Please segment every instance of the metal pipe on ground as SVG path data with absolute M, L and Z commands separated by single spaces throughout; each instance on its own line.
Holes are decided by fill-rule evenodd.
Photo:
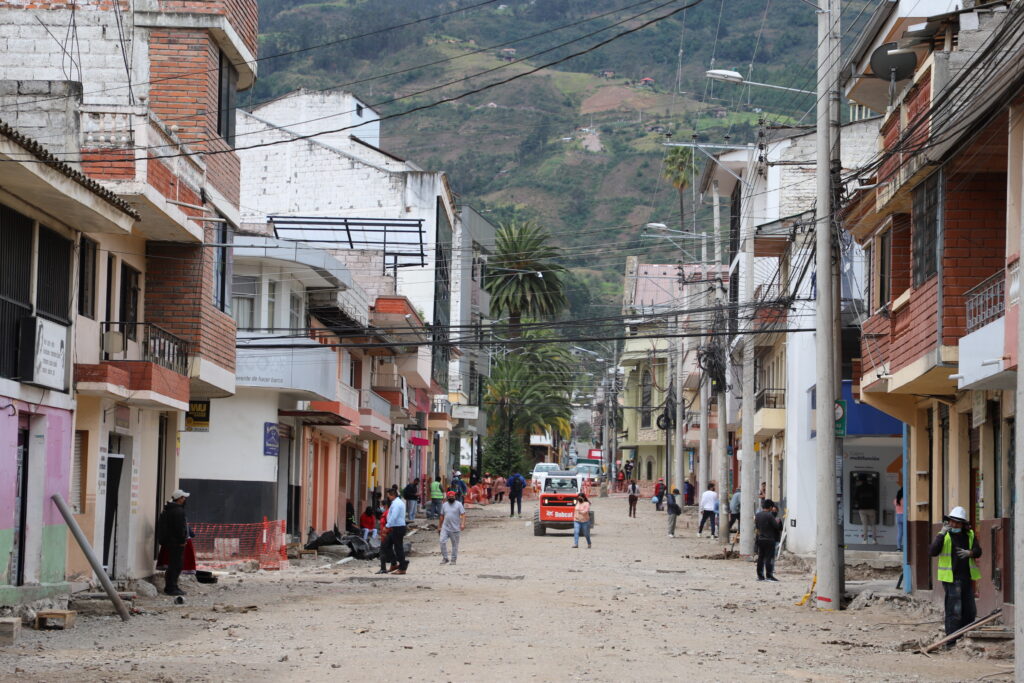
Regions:
M 92 567 L 102 586 L 123 621 L 129 621 L 130 615 L 127 608 L 105 572 L 101 564 L 66 503 L 58 492 L 50 497 L 60 512 L 76 541 Z

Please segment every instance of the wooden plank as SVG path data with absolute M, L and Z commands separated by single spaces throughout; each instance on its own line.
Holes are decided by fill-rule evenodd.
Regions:
M 66 629 L 74 628 L 77 613 L 71 610 L 43 610 L 36 613 L 35 622 L 35 629 L 40 630 L 49 628 Z
M 921 648 L 920 652 L 927 655 L 932 650 L 964 634 L 991 622 L 1002 615 L 1002 609 L 996 609 L 986 617 L 975 621 L 964 627 L 925 647 Z

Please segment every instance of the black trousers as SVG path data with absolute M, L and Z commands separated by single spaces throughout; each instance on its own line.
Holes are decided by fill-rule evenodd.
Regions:
M 945 594 L 945 631 L 947 635 L 952 633 L 972 623 L 976 619 L 977 613 L 973 583 L 970 579 L 959 579 L 949 583 L 943 583 Z
M 775 557 L 775 548 L 776 544 L 775 540 L 757 538 L 756 542 L 757 556 L 757 565 L 756 569 L 758 578 L 762 579 L 774 577 Z
M 629 495 L 628 499 L 629 511 L 628 516 L 632 517 L 636 517 L 636 510 L 638 499 L 638 495 Z
M 513 492 L 509 492 L 510 512 L 510 517 L 516 513 L 516 506 L 518 502 L 518 514 L 522 515 L 521 514 L 522 508 L 522 492 L 517 493 Z
M 399 527 L 390 528 L 381 548 L 381 552 L 385 554 L 385 549 L 398 564 L 398 568 L 402 570 L 406 570 L 409 564 L 405 556 L 404 545 L 404 539 L 406 532 L 406 527 L 403 526 Z
M 736 525 L 738 531 L 738 527 L 740 520 L 740 515 L 737 513 L 729 513 L 729 525 L 728 530 L 730 533 L 734 531 L 734 525 Z
M 178 581 L 182 570 L 184 545 L 174 544 L 167 546 L 168 554 L 168 560 L 167 567 L 165 571 L 165 592 L 172 591 L 179 588 Z
M 495 498 L 497 502 L 503 502 L 504 492 L 505 491 L 499 491 L 495 493 Z
M 705 523 L 710 519 L 710 531 L 713 536 L 716 535 L 716 525 L 717 525 L 715 512 L 711 510 L 703 510 L 699 526 L 698 533 L 702 533 Z

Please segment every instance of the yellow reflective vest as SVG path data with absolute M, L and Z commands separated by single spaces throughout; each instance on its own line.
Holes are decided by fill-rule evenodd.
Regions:
M 937 576 L 940 581 L 946 583 L 951 583 L 954 581 L 953 568 L 953 555 L 951 537 L 948 531 L 944 537 L 942 549 L 938 557 L 938 569 Z M 969 560 L 970 576 L 972 581 L 976 581 L 980 579 L 981 575 L 975 563 L 975 559 L 972 556 Z M 975 534 L 973 530 L 967 530 L 968 549 L 973 550 Z

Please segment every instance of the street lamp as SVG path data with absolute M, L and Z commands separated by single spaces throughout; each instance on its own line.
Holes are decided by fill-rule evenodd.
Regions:
M 815 95 L 815 92 L 806 90 L 763 83 L 748 81 L 738 72 L 730 70 L 720 69 L 706 70 L 706 77 L 713 80 L 744 85 L 750 85 L 804 94 L 811 95 Z

